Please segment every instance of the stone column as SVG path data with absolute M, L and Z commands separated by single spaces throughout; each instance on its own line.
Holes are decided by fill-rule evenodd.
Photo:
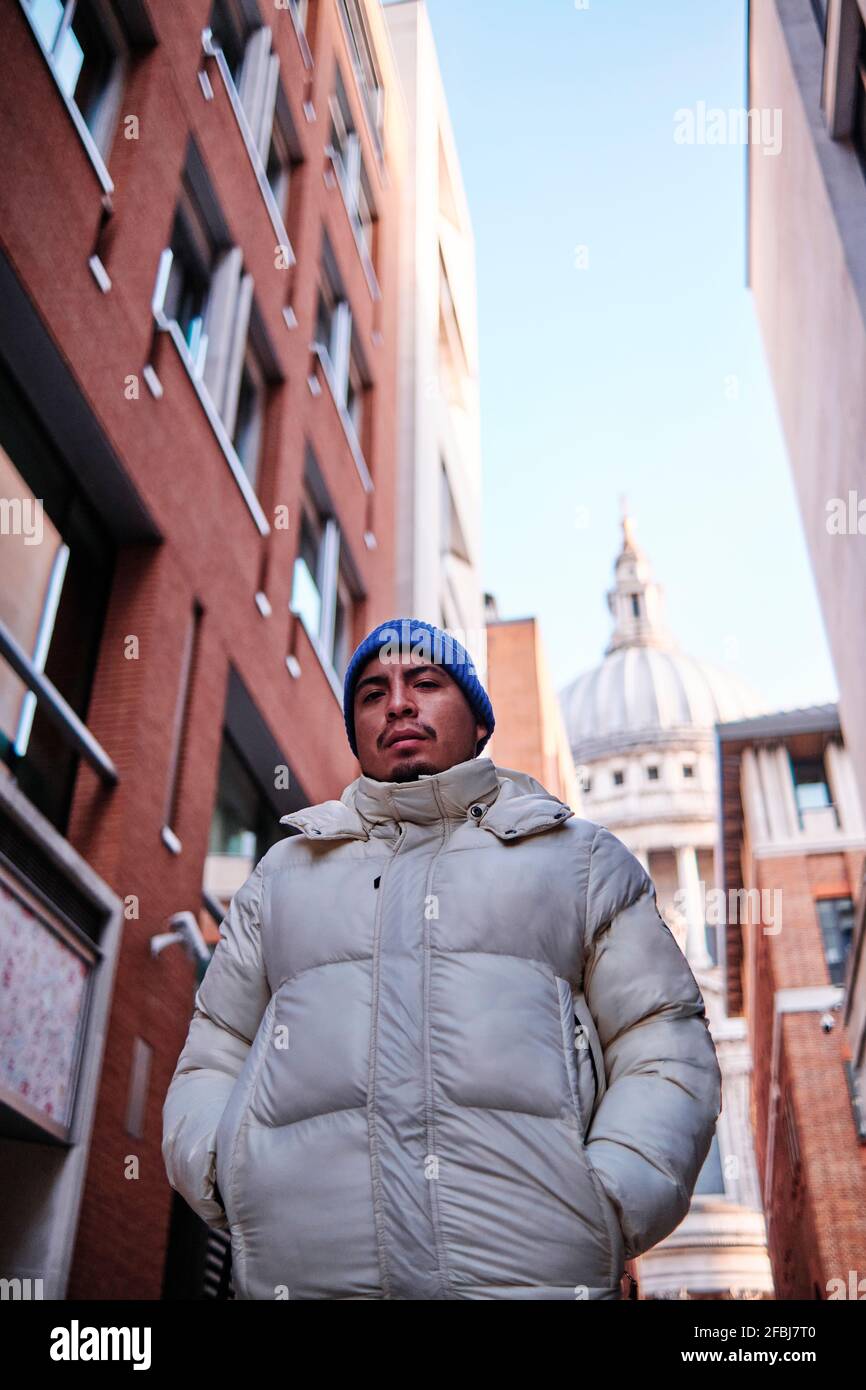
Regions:
M 844 833 L 859 835 L 866 833 L 862 811 L 847 749 L 831 741 L 825 749 L 825 763 L 830 784 L 831 793 L 839 814 L 840 828 Z
M 693 970 L 711 968 L 712 960 L 706 945 L 705 923 L 696 850 L 693 845 L 676 847 L 678 883 L 687 923 L 686 956 Z

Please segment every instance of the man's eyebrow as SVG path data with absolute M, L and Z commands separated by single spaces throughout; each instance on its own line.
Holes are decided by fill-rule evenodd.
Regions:
M 355 688 L 356 695 L 365 684 L 372 684 L 387 683 L 388 679 L 387 675 L 370 675 L 359 680 Z M 430 665 L 410 665 L 409 668 L 413 676 L 428 672 L 438 673 L 441 669 Z

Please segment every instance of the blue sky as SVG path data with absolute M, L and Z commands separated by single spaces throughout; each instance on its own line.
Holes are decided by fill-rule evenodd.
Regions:
M 496 596 L 501 617 L 538 616 L 556 690 L 600 659 L 611 628 L 605 598 L 620 537 L 619 494 L 625 492 L 637 534 L 664 589 L 667 621 L 684 649 L 740 673 L 777 709 L 838 698 L 753 299 L 745 283 L 745 150 L 741 144 L 677 144 L 673 137 L 678 108 L 745 106 L 745 0 L 591 0 L 585 10 L 563 0 L 427 0 L 476 237 L 484 484 L 483 585 Z

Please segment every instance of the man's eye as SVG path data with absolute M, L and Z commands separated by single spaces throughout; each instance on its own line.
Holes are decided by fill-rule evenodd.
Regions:
M 416 686 L 419 687 L 426 686 L 434 689 L 439 688 L 438 682 L 430 680 L 426 680 L 416 682 Z M 383 692 L 374 690 L 370 692 L 363 698 L 362 703 L 368 703 L 370 699 Z

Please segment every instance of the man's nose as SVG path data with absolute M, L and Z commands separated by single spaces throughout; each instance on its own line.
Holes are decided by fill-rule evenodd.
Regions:
M 411 687 L 398 684 L 390 690 L 386 705 L 386 714 L 389 719 L 398 718 L 417 709 L 413 691 Z

